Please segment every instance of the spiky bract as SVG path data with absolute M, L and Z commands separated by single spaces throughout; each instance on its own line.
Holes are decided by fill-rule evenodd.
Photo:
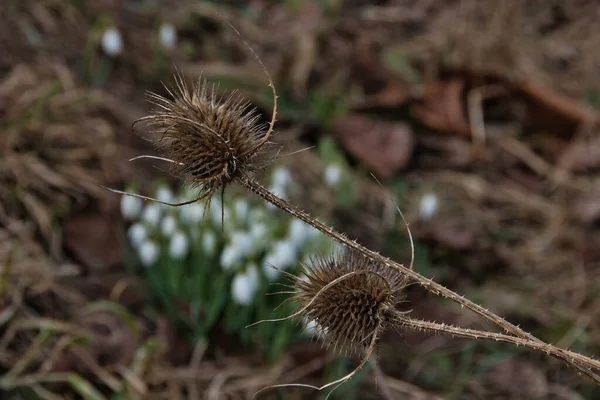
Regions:
M 255 109 L 251 109 L 248 103 L 232 92 L 226 99 L 217 97 L 214 86 L 210 87 L 206 81 L 200 78 L 190 92 L 186 87 L 183 79 L 180 75 L 176 80 L 176 89 L 169 92 L 174 99 L 171 100 L 154 93 L 150 94 L 151 101 L 160 108 L 153 114 L 135 122 L 146 121 L 155 128 L 160 137 L 153 141 L 161 156 L 171 160 L 169 172 L 186 183 L 201 190 L 200 194 L 209 197 L 215 192 L 245 173 L 251 172 L 265 165 L 265 159 L 262 155 L 270 133 L 264 125 L 258 123 L 259 118 Z
M 373 336 L 378 336 L 387 324 L 389 314 L 385 311 L 395 308 L 402 299 L 406 281 L 404 277 L 396 271 L 382 266 L 355 252 L 348 251 L 320 259 L 313 260 L 306 267 L 306 278 L 297 280 L 295 285 L 296 289 L 295 300 L 299 302 L 300 309 L 305 308 L 304 315 L 306 320 L 315 322 L 317 329 L 327 344 L 342 352 L 355 353 L 365 351 L 373 341 Z

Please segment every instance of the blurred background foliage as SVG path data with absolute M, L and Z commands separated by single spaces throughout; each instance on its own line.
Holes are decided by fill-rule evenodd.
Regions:
M 152 0 L 4 0 L 0 8 L 0 391 L 11 398 L 36 399 L 248 398 L 266 385 L 296 382 L 320 385 L 349 371 L 357 360 L 330 354 L 316 343 L 300 321 L 245 325 L 291 313 L 292 303 L 273 310 L 286 295 L 266 296 L 286 281 L 268 263 L 300 276 L 299 261 L 337 249 L 332 243 L 234 187 L 213 202 L 210 212 L 204 203 L 175 209 L 123 199 L 96 186 L 102 184 L 166 198 L 188 198 L 191 194 L 149 160 L 127 162 L 132 157 L 153 152 L 142 138 L 154 135 L 140 127 L 132 134 L 131 123 L 149 112 L 145 91 L 167 95 L 175 72 L 182 72 L 189 84 L 200 76 L 216 84 L 220 94 L 236 89 L 257 107 L 266 123 L 273 104 L 266 78 L 244 43 L 224 21 L 234 24 L 272 73 L 279 95 L 276 162 L 257 177 L 262 183 L 359 241 L 401 262 L 410 262 L 410 245 L 394 201 L 403 209 L 415 238 L 415 268 L 551 343 L 593 356 L 600 350 L 599 302 L 600 252 L 600 135 L 600 53 L 598 4 L 590 0 L 431 1 L 427 0 L 198 1 Z M 407 332 L 387 332 L 377 358 L 358 377 L 334 393 L 337 398 L 386 399 L 590 399 L 600 397 L 599 389 L 556 362 L 518 348 Z M 406 296 L 416 317 L 485 329 L 477 318 L 411 285 Z M 284 388 L 261 393 L 262 398 L 316 398 L 309 389 Z

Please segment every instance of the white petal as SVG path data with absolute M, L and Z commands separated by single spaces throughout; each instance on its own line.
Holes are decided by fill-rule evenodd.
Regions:
M 211 255 L 214 253 L 216 246 L 217 238 L 216 240 L 216 235 L 211 231 L 206 231 L 203 233 L 202 240 L 202 244 L 204 252 Z
M 129 227 L 127 234 L 130 241 L 134 248 L 138 248 L 145 240 L 148 236 L 148 230 L 143 224 L 139 223 L 135 223 Z
M 175 203 L 175 199 L 174 195 L 172 191 L 169 187 L 165 186 L 160 186 L 156 192 L 156 199 L 166 203 Z
M 240 255 L 235 247 L 231 245 L 227 245 L 223 250 L 221 254 L 220 261 L 221 267 L 226 270 L 231 270 L 234 266 L 238 264 L 240 260 Z
M 249 278 L 247 274 L 239 274 L 234 277 L 232 284 L 232 296 L 234 300 L 238 303 L 242 305 L 247 305 L 251 303 L 254 293 L 256 289 L 253 285 Z
M 329 164 L 325 169 L 324 173 L 324 177 L 325 183 L 329 186 L 337 186 L 337 185 L 340 181 L 342 175 L 342 171 L 340 167 L 338 165 L 334 164 Z
M 177 228 L 177 221 L 175 217 L 171 215 L 168 215 L 162 220 L 161 225 L 161 231 L 164 236 L 170 236 L 174 233 Z
M 250 229 L 250 233 L 254 239 L 255 242 L 263 242 L 266 238 L 266 236 L 268 232 L 268 227 L 263 223 L 257 223 L 252 225 Z
M 167 49 L 171 49 L 174 48 L 177 42 L 177 32 L 175 28 L 172 24 L 168 23 L 163 23 L 159 29 L 159 39 L 162 46 Z
M 245 222 L 248 216 L 249 211 L 250 207 L 248 202 L 247 201 L 242 199 L 239 199 L 235 201 L 234 208 L 236 220 L 240 223 Z
M 279 276 L 279 271 L 272 266 L 274 266 L 279 268 L 277 264 L 279 264 L 278 260 L 275 254 L 269 253 L 264 257 L 262 268 L 264 273 L 268 280 L 272 281 L 276 280 Z
M 436 213 L 439 205 L 439 201 L 437 195 L 432 193 L 428 193 L 423 196 L 420 202 L 419 207 L 419 213 L 420 217 L 427 220 L 433 217 Z
M 235 247 L 240 255 L 245 256 L 252 253 L 255 248 L 254 237 L 250 233 L 244 232 L 234 232 L 231 236 L 231 245 Z
M 161 218 L 161 210 L 160 206 L 156 203 L 151 203 L 146 206 L 142 212 L 141 218 L 145 221 L 151 226 L 157 226 Z
M 183 259 L 188 254 L 189 242 L 187 237 L 184 233 L 180 232 L 176 232 L 171 238 L 169 245 L 169 253 L 172 258 L 177 259 Z
M 204 214 L 204 207 L 202 203 L 197 202 L 191 204 L 182 206 L 180 211 L 181 219 L 184 223 L 192 225 L 197 224 L 201 222 Z
M 123 43 L 120 31 L 115 27 L 109 27 L 103 32 L 101 40 L 101 45 L 103 50 L 107 55 L 111 56 L 115 56 L 121 53 L 123 47 Z
M 286 269 L 294 266 L 298 262 L 296 248 L 294 244 L 288 241 L 279 241 L 274 244 L 273 249 L 274 253 L 279 264 L 275 266 L 281 269 Z
M 143 207 L 143 203 L 142 199 L 133 196 L 123 195 L 121 199 L 120 205 L 122 216 L 129 220 L 132 220 L 138 217 Z
M 278 167 L 280 168 L 275 169 L 272 174 L 272 184 L 273 186 L 277 186 L 282 188 L 285 189 L 291 181 L 291 176 L 289 172 L 286 168 L 282 167 Z
M 153 265 L 157 260 L 159 256 L 160 250 L 157 244 L 151 241 L 144 241 L 139 248 L 139 254 L 141 262 L 144 266 L 149 267 Z

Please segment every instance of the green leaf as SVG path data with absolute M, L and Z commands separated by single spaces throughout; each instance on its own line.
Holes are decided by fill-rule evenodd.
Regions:
M 77 374 L 73 373 L 69 373 L 67 379 L 70 386 L 80 395 L 86 400 L 107 400 L 94 386 Z

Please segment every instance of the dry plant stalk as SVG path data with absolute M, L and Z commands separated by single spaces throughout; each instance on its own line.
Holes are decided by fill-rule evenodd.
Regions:
M 172 206 L 179 206 L 210 198 L 216 192 L 235 182 L 294 217 L 303 221 L 345 246 L 347 254 L 334 256 L 329 259 L 315 260 L 306 268 L 308 280 L 296 280 L 294 299 L 300 303 L 299 309 L 287 318 L 304 317 L 315 322 L 322 337 L 336 349 L 348 352 L 365 352 L 358 367 L 347 375 L 324 386 L 296 385 L 320 390 L 341 385 L 352 377 L 367 361 L 375 349 L 381 332 L 389 327 L 405 327 L 473 339 L 487 339 L 505 342 L 544 352 L 559 359 L 600 384 L 600 362 L 585 356 L 547 344 L 497 315 L 414 271 L 411 266 L 407 267 L 366 248 L 272 193 L 251 177 L 253 171 L 265 165 L 264 148 L 269 145 L 277 113 L 277 94 L 269 72 L 250 46 L 244 41 L 268 77 L 274 103 L 271 122 L 266 130 L 260 127 L 254 110 L 248 112 L 247 105 L 231 96 L 225 100 L 218 99 L 213 90 L 208 91 L 206 82 L 199 79 L 189 94 L 182 77 L 177 78 L 176 93 L 169 91 L 172 101 L 153 93 L 150 98 L 160 108 L 157 113 L 135 122 L 147 122 L 163 135 L 153 143 L 161 156 L 140 156 L 170 162 L 170 172 L 186 184 L 199 187 L 200 192 L 197 198 L 186 202 L 173 204 L 143 196 L 110 189 L 116 193 L 134 196 Z M 396 306 L 401 299 L 403 289 L 408 281 L 415 281 L 432 293 L 449 299 L 472 311 L 504 330 L 505 334 L 469 329 L 427 321 L 417 320 L 398 310 Z

